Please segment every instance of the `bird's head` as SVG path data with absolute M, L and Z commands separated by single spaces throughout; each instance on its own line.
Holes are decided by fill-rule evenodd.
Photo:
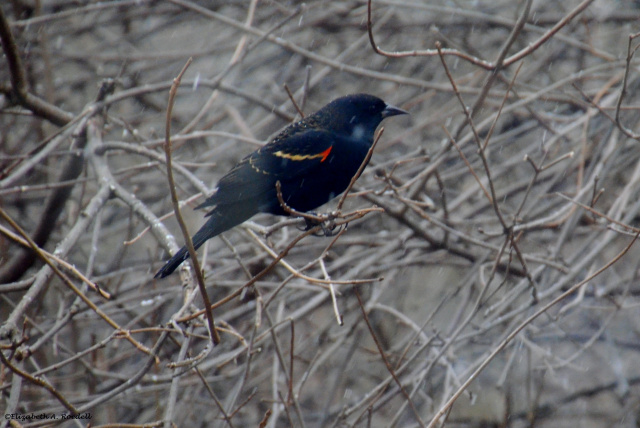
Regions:
M 406 111 L 388 104 L 379 98 L 368 94 L 352 94 L 334 100 L 321 109 L 313 115 L 315 120 L 321 123 L 325 127 L 333 131 L 350 137 L 358 140 L 363 139 L 372 142 L 375 131 L 384 118 L 397 115 L 408 114 Z

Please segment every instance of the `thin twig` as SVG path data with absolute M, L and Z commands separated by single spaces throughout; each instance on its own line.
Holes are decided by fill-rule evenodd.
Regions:
M 372 338 L 385 365 L 389 373 L 392 377 L 405 399 L 405 402 L 408 403 L 413 413 L 416 420 L 421 427 L 425 427 L 425 425 L 421 418 L 419 413 L 414 404 L 412 399 L 409 396 L 401 382 L 398 378 L 394 369 L 388 360 L 376 335 L 370 322 L 363 302 L 357 287 L 354 285 L 353 290 L 357 298 L 359 306 L 365 322 Z
M 595 272 L 583 280 L 572 286 L 566 291 L 538 310 L 522 322 L 490 353 L 462 385 L 458 389 L 452 396 L 439 410 L 433 417 L 427 428 L 432 428 L 436 426 L 443 415 L 448 412 L 451 407 L 460 396 L 498 354 L 527 326 L 534 320 L 554 306 L 565 299 L 583 286 L 608 269 L 625 255 L 629 251 L 640 235 L 639 231 L 627 246 L 617 255 L 607 263 Z
M 166 118 L 165 129 L 165 144 L 164 146 L 166 158 L 167 177 L 171 195 L 172 203 L 176 217 L 182 231 L 186 246 L 189 252 L 191 262 L 193 266 L 202 298 L 203 298 L 210 337 L 213 344 L 216 345 L 220 343 L 220 337 L 216 329 L 209 298 L 204 283 L 204 278 L 190 234 L 181 214 L 175 184 L 173 177 L 172 160 L 171 133 L 171 120 L 174 101 L 181 79 L 189 65 L 191 64 L 192 58 L 189 59 L 173 82 L 169 95 Z
M 339 201 L 336 210 L 340 211 L 347 197 L 353 186 L 362 173 L 365 168 L 369 162 L 372 156 L 374 149 L 382 135 L 384 131 L 384 127 L 380 127 L 374 138 L 373 142 L 360 166 L 357 171 L 352 178 L 350 182 Z

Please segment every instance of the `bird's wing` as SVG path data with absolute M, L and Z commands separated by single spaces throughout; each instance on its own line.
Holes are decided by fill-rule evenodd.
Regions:
M 197 208 L 228 204 L 232 204 L 259 198 L 264 195 L 275 191 L 275 185 L 278 180 L 282 182 L 302 178 L 311 170 L 319 166 L 329 158 L 336 140 L 336 136 L 326 131 L 312 129 L 279 137 L 247 156 L 241 161 L 218 182 L 217 191 Z
M 311 169 L 320 165 L 328 159 L 338 137 L 334 134 L 323 130 L 311 129 L 281 138 L 277 138 L 254 153 L 249 158 L 249 162 L 252 168 L 262 171 L 273 176 L 279 180 L 284 180 L 300 178 Z

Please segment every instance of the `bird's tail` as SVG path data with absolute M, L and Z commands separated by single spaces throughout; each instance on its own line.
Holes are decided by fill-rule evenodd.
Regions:
M 196 250 L 204 244 L 207 240 L 216 236 L 251 218 L 255 214 L 249 210 L 239 207 L 235 209 L 231 206 L 223 210 L 219 208 L 210 213 L 210 217 L 207 221 L 196 233 L 192 239 L 194 247 Z M 183 246 L 156 274 L 153 278 L 164 278 L 172 273 L 190 256 L 187 248 Z

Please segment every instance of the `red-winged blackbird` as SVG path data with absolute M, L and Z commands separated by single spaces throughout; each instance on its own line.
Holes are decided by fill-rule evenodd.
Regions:
M 287 216 L 279 201 L 275 182 L 280 181 L 282 200 L 295 211 L 306 212 L 319 207 L 340 194 L 346 189 L 365 158 L 373 142 L 375 130 L 384 118 L 408 113 L 403 110 L 387 104 L 377 97 L 366 94 L 355 94 L 336 99 L 313 114 L 296 123 L 289 125 L 267 144 L 245 157 L 217 183 L 217 191 L 203 203 L 195 208 L 214 207 L 205 215 L 211 217 L 193 237 L 194 248 L 198 248 L 207 240 L 245 221 L 260 212 Z M 156 273 L 155 278 L 168 276 L 190 255 L 184 246 Z

